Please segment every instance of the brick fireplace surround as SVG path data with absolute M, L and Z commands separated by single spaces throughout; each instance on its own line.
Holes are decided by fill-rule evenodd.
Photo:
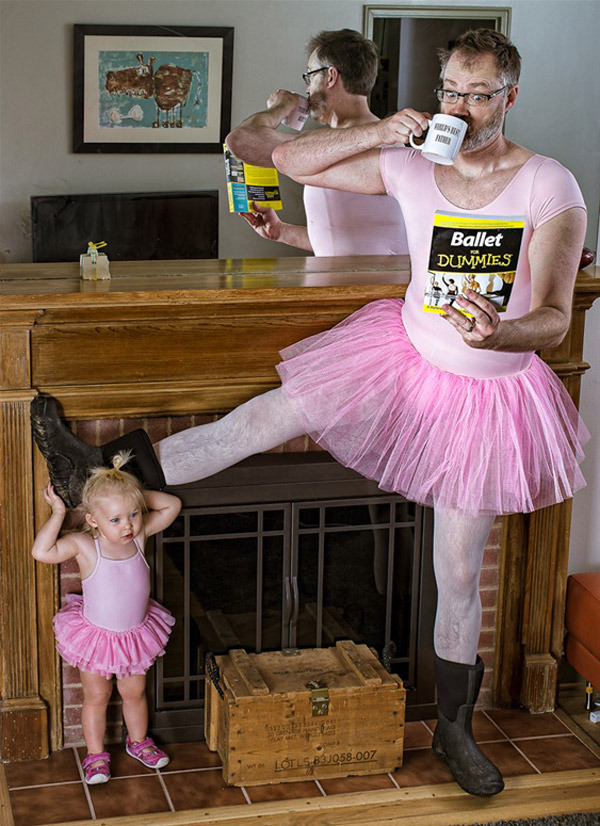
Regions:
M 275 366 L 281 348 L 301 338 L 327 328 L 372 299 L 401 296 L 409 279 L 407 257 L 323 258 L 218 261 L 126 262 L 114 264 L 111 282 L 79 282 L 77 264 L 1 265 L 0 345 L 4 354 L 0 368 L 0 505 L 0 630 L 3 642 L 0 658 L 0 759 L 11 761 L 44 757 L 51 750 L 82 740 L 78 725 L 80 696 L 74 673 L 62 670 L 54 646 L 51 619 L 60 602 L 60 593 L 78 588 L 76 571 L 65 566 L 61 578 L 54 567 L 34 564 L 29 552 L 35 530 L 48 516 L 41 492 L 47 478 L 43 461 L 31 442 L 28 405 L 38 390 L 57 396 L 68 419 L 87 442 L 102 442 L 125 429 L 146 425 L 154 439 L 221 413 L 278 384 Z M 481 586 L 485 618 L 480 647 L 490 669 L 483 697 L 484 705 L 523 704 L 532 711 L 546 711 L 554 707 L 558 660 L 561 656 L 571 502 L 526 515 L 516 515 L 496 522 L 487 548 Z M 578 403 L 581 377 L 588 367 L 582 360 L 585 312 L 600 294 L 598 267 L 578 274 L 571 329 L 560 347 L 542 353 Z M 295 452 L 315 449 L 304 437 L 278 449 Z M 111 734 L 116 737 L 117 708 L 113 708 Z

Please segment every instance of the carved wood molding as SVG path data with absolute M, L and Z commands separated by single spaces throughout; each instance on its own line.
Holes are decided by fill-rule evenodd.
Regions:
M 32 754 L 43 757 L 48 755 L 47 709 L 39 694 L 38 641 L 36 622 L 36 590 L 33 559 L 30 550 L 33 540 L 32 477 L 31 461 L 32 449 L 29 419 L 30 395 L 23 401 L 0 399 L 0 465 L 3 471 L 0 475 L 0 580 L 2 587 L 0 598 L 0 633 L 2 640 L 0 652 L 0 756 L 4 759 L 27 759 Z
M 132 386 L 98 385 L 92 397 L 88 388 L 40 384 L 37 389 L 41 392 L 49 393 L 60 399 L 66 419 L 136 418 L 219 413 L 232 409 L 254 396 L 279 386 L 279 380 L 274 369 L 271 376 L 242 379 L 225 379 L 190 382 L 174 382 L 170 384 L 146 382 L 132 391 Z
M 505 517 L 501 565 L 493 697 L 495 704 L 508 706 L 520 703 L 533 712 L 543 712 L 554 708 L 556 698 L 558 663 L 563 651 L 564 621 L 572 499 L 528 515 L 519 514 Z M 596 267 L 589 272 L 579 272 L 575 290 L 572 319 L 568 334 L 558 347 L 541 353 L 542 357 L 562 380 L 575 404 L 579 406 L 581 378 L 590 365 L 582 359 L 586 311 L 600 294 L 600 268 Z

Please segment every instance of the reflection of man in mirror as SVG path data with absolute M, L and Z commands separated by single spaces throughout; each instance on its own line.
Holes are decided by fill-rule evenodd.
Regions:
M 406 254 L 408 250 L 402 214 L 397 202 L 388 196 L 358 194 L 307 186 L 303 192 L 307 227 L 283 222 L 273 209 L 255 206 L 255 212 L 241 214 L 261 237 L 294 246 L 321 256 L 372 254 Z M 319 123 L 340 129 L 378 122 L 378 118 L 370 111 L 367 98 L 377 78 L 378 58 L 375 44 L 356 31 L 344 29 L 339 31 L 324 31 L 312 38 L 307 47 L 309 55 L 306 72 L 303 76 L 309 97 L 310 117 Z M 277 131 L 283 120 L 295 110 L 299 96 L 286 90 L 278 90 L 269 97 L 266 110 L 252 115 L 228 135 L 226 141 L 232 153 L 246 162 L 263 167 L 273 167 L 272 152 L 278 144 L 297 139 L 299 135 Z
M 585 483 L 579 467 L 585 430 L 565 386 L 534 351 L 559 345 L 569 329 L 573 289 L 586 231 L 585 203 L 573 175 L 557 162 L 511 142 L 503 134 L 504 118 L 518 99 L 520 54 L 505 36 L 488 28 L 463 33 L 450 50 L 441 52 L 440 111 L 465 119 L 468 131 L 454 166 L 436 166 L 405 144 L 412 133 L 420 136 L 428 125 L 426 114 L 410 108 L 356 127 L 314 130 L 293 140 L 279 142 L 274 151 L 275 164 L 301 183 L 374 195 L 392 194 L 404 208 L 410 243 L 411 281 L 404 299 L 374 300 L 331 329 L 284 349 L 278 370 L 283 386 L 253 398 L 218 421 L 170 435 L 145 454 L 138 444 L 118 443 L 122 449 L 133 445 L 137 457 L 161 466 L 169 486 L 207 477 L 252 454 L 272 448 L 306 432 L 342 463 L 375 480 L 381 488 L 434 508 L 434 564 L 438 593 L 434 640 L 439 715 L 432 745 L 463 789 L 478 796 L 494 795 L 504 788 L 501 773 L 478 747 L 472 734 L 472 718 L 485 669 L 477 653 L 482 613 L 479 585 L 484 551 L 491 526 L 498 514 L 526 513 L 566 500 Z M 484 295 L 468 290 L 441 314 L 423 311 L 422 298 L 430 286 L 428 265 L 436 216 L 449 210 L 468 224 L 475 218 L 522 220 L 523 230 L 511 297 L 502 316 Z M 71 496 L 81 470 L 113 454 L 114 443 L 97 449 L 80 443 L 61 423 L 54 400 L 39 397 L 32 402 L 35 433 L 59 495 Z M 310 70 L 337 79 L 329 64 L 321 68 L 311 52 Z M 477 429 L 460 427 L 465 420 L 477 422 Z M 151 475 L 146 485 L 160 487 Z

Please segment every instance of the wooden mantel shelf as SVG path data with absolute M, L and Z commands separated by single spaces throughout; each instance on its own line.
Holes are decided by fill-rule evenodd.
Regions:
M 42 296 L 53 306 L 87 304 L 91 295 L 96 295 L 96 306 L 119 306 L 128 301 L 140 304 L 150 295 L 153 301 L 168 303 L 188 298 L 199 300 L 236 300 L 245 295 L 247 301 L 272 300 L 278 295 L 284 296 L 293 290 L 327 287 L 351 291 L 382 285 L 387 287 L 396 282 L 406 285 L 410 277 L 409 258 L 404 256 L 316 257 L 255 259 L 226 259 L 110 262 L 111 279 L 98 281 L 82 281 L 79 276 L 79 265 L 74 263 L 18 264 L 0 264 L 0 294 L 2 301 L 15 308 L 37 306 Z
M 403 295 L 409 276 L 408 256 L 380 257 L 127 262 L 111 263 L 112 279 L 94 282 L 80 280 L 77 264 L 8 265 L 0 267 L 0 325 L 11 325 L 12 336 L 25 336 L 31 355 L 22 351 L 24 374 L 12 387 L 30 387 L 57 395 L 68 418 L 184 414 L 226 410 L 279 383 L 274 367 L 281 347 L 329 327 L 372 299 Z M 31 385 L 23 383 L 31 366 Z
M 56 728 L 56 699 L 60 683 L 60 670 L 53 643 L 51 617 L 58 604 L 57 573 L 52 566 L 35 566 L 30 554 L 35 527 L 47 516 L 40 492 L 46 475 L 43 462 L 32 444 L 29 421 L 29 402 L 40 390 L 57 396 L 68 418 L 138 417 L 221 412 L 279 384 L 275 366 L 280 348 L 329 327 L 373 299 L 402 296 L 410 277 L 407 256 L 130 262 L 111 262 L 111 281 L 81 282 L 77 264 L 17 264 L 0 266 L 0 590 L 0 760 L 40 758 L 49 754 L 49 728 Z M 570 507 L 569 502 L 530 515 L 505 518 L 495 672 L 495 700 L 502 705 L 521 701 L 534 712 L 553 707 L 557 661 L 561 654 Z M 571 330 L 558 348 L 542 353 L 578 403 L 581 377 L 588 367 L 582 358 L 585 312 L 600 294 L 600 272 L 595 267 L 578 273 Z

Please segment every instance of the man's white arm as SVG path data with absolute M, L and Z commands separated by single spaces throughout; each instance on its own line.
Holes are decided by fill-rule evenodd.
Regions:
M 278 146 L 274 151 L 273 156 L 278 169 L 287 175 L 294 178 L 298 175 L 313 176 L 348 158 L 378 147 L 408 143 L 411 133 L 419 137 L 428 126 L 427 115 L 411 109 L 405 109 L 380 121 L 342 129 L 312 131 L 290 144 Z
M 276 240 L 281 243 L 299 248 L 308 252 L 313 252 L 313 248 L 309 238 L 307 225 L 298 225 L 282 222 L 282 226 L 280 234 Z
M 531 311 L 525 316 L 510 323 L 513 328 L 510 332 L 515 344 L 521 343 L 520 350 L 559 346 L 566 334 L 570 325 L 574 286 L 581 258 L 586 229 L 586 214 L 583 208 L 572 208 L 551 219 L 534 231 L 529 248 L 532 288 Z
M 281 89 L 269 96 L 266 110 L 251 115 L 227 136 L 226 143 L 233 155 L 247 163 L 263 167 L 273 167 L 272 154 L 274 148 L 280 143 L 295 140 L 298 136 L 276 131 L 283 119 L 297 107 L 298 98 L 296 94 Z M 240 214 L 246 221 L 262 238 L 294 246 L 309 252 L 313 252 L 306 226 L 290 224 L 281 221 L 273 209 L 254 206 L 254 212 Z
M 380 149 L 373 149 L 335 164 L 328 169 L 314 175 L 299 175 L 289 176 L 301 184 L 364 194 L 385 194 L 385 187 L 380 171 L 379 161 Z
M 279 144 L 273 151 L 273 161 L 280 171 L 300 183 L 367 194 L 383 194 L 385 189 L 379 169 L 379 147 L 407 143 L 411 132 L 419 137 L 427 126 L 427 115 L 411 109 L 405 109 L 381 121 L 347 128 L 313 131 L 292 142 Z
M 227 135 L 225 142 L 233 155 L 247 163 L 268 168 L 273 167 L 272 155 L 273 151 L 279 144 L 296 140 L 298 136 L 276 131 L 284 118 L 294 110 L 298 101 L 298 96 L 293 93 L 282 90 L 278 90 L 269 97 L 266 110 L 254 114 L 245 119 L 241 124 Z
M 455 303 L 472 312 L 477 323 L 472 333 L 466 330 L 465 318 L 451 308 L 447 308 L 447 318 L 463 336 L 464 340 L 475 349 L 490 349 L 509 352 L 524 352 L 557 346 L 564 338 L 569 328 L 573 293 L 576 276 L 580 263 L 586 228 L 586 214 L 584 209 L 577 207 L 565 211 L 542 225 L 533 232 L 529 247 L 529 258 L 532 288 L 531 307 L 529 313 L 517 319 L 503 320 L 490 306 L 490 302 L 470 290 L 466 292 L 469 301 L 459 297 Z

